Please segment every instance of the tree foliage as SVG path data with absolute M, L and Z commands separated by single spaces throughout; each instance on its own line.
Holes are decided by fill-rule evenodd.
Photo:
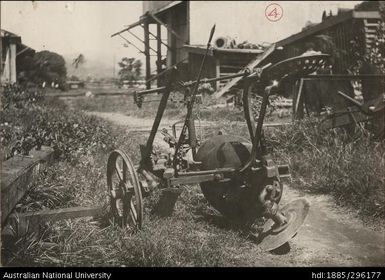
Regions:
M 43 82 L 50 83 L 54 82 L 60 84 L 58 85 L 64 84 L 66 77 L 67 72 L 64 58 L 60 55 L 54 52 L 46 51 L 41 51 L 35 53 L 33 57 L 28 57 L 23 60 L 20 64 L 20 69 L 23 73 L 23 78 L 28 81 L 33 82 L 37 84 L 41 84 Z
M 143 63 L 139 60 L 134 58 L 130 58 L 124 57 L 118 64 L 121 69 L 120 69 L 118 73 L 121 81 L 126 80 L 131 81 L 135 81 L 139 79 L 140 78 L 142 69 L 141 70 L 142 64 Z

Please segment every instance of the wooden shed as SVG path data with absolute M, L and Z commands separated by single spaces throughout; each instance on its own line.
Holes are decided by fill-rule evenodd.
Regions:
M 35 52 L 33 49 L 23 44 L 22 45 L 21 37 L 15 34 L 5 30 L 1 29 L 0 42 L 0 51 L 1 55 L 0 57 L 1 83 L 13 83 L 17 82 L 18 75 L 20 71 L 19 67 L 23 60 L 33 56 Z
M 330 36 L 335 46 L 340 52 L 341 57 L 337 60 L 333 68 L 333 73 L 344 73 L 354 59 L 352 41 L 356 40 L 362 48 L 370 48 L 374 42 L 375 34 L 381 20 L 379 11 L 340 10 L 337 15 L 324 18 L 321 23 L 305 28 L 300 32 L 292 35 L 276 43 L 277 48 L 282 46 L 283 50 L 275 54 L 273 60 L 278 61 L 300 55 L 306 51 L 305 46 L 307 42 L 313 42 L 317 41 L 317 36 L 322 35 Z

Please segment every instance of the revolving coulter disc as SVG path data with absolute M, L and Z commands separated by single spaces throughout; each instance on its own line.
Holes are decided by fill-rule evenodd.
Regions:
M 262 233 L 260 234 L 259 239 L 261 240 L 259 244 L 260 248 L 265 251 L 270 251 L 275 249 L 283 245 L 291 239 L 297 232 L 300 227 L 304 222 L 306 218 L 309 211 L 310 205 L 308 201 L 304 199 L 299 199 L 289 203 L 283 207 L 279 210 L 281 214 L 285 217 L 287 222 L 280 226 L 276 226 L 275 222 L 271 218 L 264 224 Z

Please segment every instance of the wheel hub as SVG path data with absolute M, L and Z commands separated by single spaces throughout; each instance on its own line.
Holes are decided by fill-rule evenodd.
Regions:
M 272 233 L 278 233 L 286 229 L 290 224 L 296 217 L 296 213 L 294 212 L 288 212 L 286 217 L 284 214 L 286 221 L 281 225 L 277 225 L 276 223 L 272 225 L 271 230 Z

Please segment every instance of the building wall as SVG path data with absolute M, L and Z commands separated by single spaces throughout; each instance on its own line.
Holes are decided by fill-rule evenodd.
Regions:
M 147 12 L 147 11 L 154 12 L 162 8 L 163 8 L 173 2 L 175 1 L 142 1 L 143 5 L 142 7 L 143 9 L 143 14 Z
M 191 80 L 195 80 L 197 77 L 203 57 L 204 56 L 200 54 L 190 53 L 189 56 L 189 68 L 188 72 L 190 81 Z M 216 61 L 214 57 L 212 56 L 207 56 L 205 63 L 205 67 L 203 68 L 201 78 L 212 78 L 216 77 Z M 215 82 L 213 82 L 211 86 L 215 87 Z

